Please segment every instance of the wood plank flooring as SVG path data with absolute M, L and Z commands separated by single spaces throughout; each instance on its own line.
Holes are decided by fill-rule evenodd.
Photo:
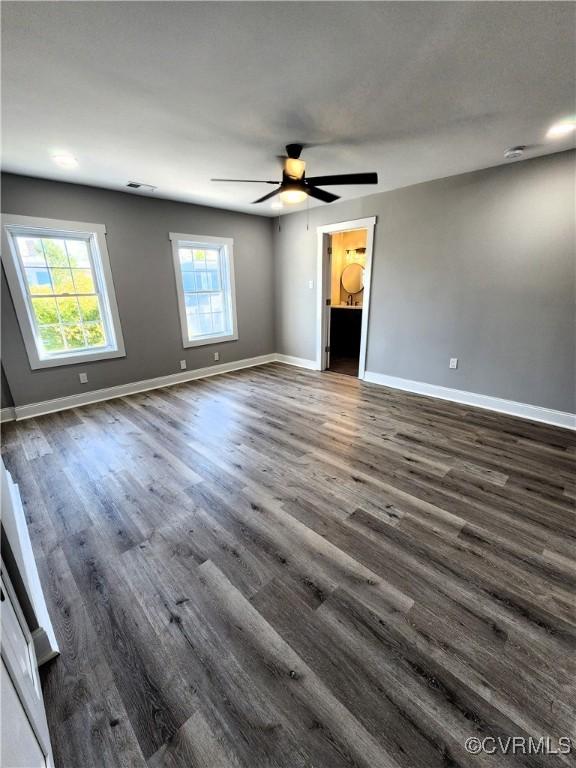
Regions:
M 312 372 L 273 364 L 12 424 L 3 429 L 3 458 L 20 486 L 39 567 L 62 654 L 41 672 L 57 768 L 342 768 L 471 768 L 575 765 L 575 755 L 470 755 L 463 746 L 469 736 L 575 736 L 575 439 L 571 432 L 362 383 L 347 376 Z

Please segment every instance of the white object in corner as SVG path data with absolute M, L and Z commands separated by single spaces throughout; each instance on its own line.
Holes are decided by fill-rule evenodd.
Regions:
M 26 592 L 26 598 L 21 596 L 21 600 L 27 599 L 33 614 L 36 625 L 30 627 L 34 641 L 37 659 L 40 665 L 58 655 L 59 651 L 54 631 L 45 600 L 37 569 L 18 486 L 14 483 L 10 474 L 6 469 L 3 462 L 0 462 L 1 484 L 2 528 L 15 563 L 22 584 Z
M 2 628 L 0 696 L 1 700 L 0 711 L 1 725 L 0 764 L 4 766 L 26 766 L 30 768 L 54 768 L 52 753 L 33 641 L 15 592 L 2 561 L 0 616 Z
M 367 382 L 426 396 L 467 405 L 569 429 L 576 430 L 576 414 L 569 413 L 481 394 L 415 381 L 373 372 L 366 371 L 364 379 Z

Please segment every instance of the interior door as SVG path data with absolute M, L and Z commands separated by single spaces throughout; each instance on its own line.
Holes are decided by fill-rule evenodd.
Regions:
M 53 768 L 52 754 L 37 666 L 34 644 L 9 579 L 3 569 L 0 584 L 0 616 L 2 628 L 1 649 L 1 734 L 1 764 L 3 768 Z
M 323 308 L 324 316 L 323 354 L 322 357 L 323 363 L 321 367 L 322 371 L 330 368 L 330 345 L 331 323 L 331 296 L 332 236 L 328 234 L 325 238 L 324 258 L 323 281 L 323 298 L 324 304 Z

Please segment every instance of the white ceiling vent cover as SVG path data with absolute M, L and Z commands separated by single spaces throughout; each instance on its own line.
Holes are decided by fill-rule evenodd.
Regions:
M 153 192 L 158 188 L 155 186 L 139 182 L 129 181 L 126 186 L 131 189 L 137 189 L 144 192 Z

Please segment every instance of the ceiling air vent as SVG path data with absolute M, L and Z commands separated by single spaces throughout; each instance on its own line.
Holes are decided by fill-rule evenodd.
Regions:
M 523 156 L 526 149 L 526 145 L 518 145 L 513 147 L 508 148 L 504 153 L 504 157 L 509 160 L 519 159 Z
M 137 189 L 146 192 L 151 192 L 155 191 L 158 187 L 143 183 L 132 181 L 128 182 L 126 186 L 131 189 Z

